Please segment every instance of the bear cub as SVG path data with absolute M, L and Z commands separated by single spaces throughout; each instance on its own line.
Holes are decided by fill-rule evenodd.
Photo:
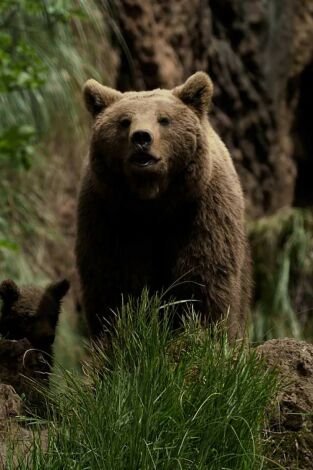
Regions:
M 20 340 L 26 338 L 35 349 L 39 349 L 45 353 L 45 358 L 50 365 L 52 365 L 52 347 L 54 342 L 56 329 L 61 307 L 61 302 L 70 287 L 69 281 L 65 279 L 51 284 L 46 289 L 32 286 L 22 287 L 18 287 L 13 280 L 8 279 L 3 281 L 0 285 L 0 297 L 2 300 L 2 305 L 0 323 L 0 333 L 4 338 L 12 340 Z
M 240 183 L 229 152 L 211 125 L 209 115 L 214 87 L 207 74 L 198 71 L 183 84 L 171 90 L 159 89 L 148 91 L 122 93 L 89 79 L 84 88 L 84 100 L 93 121 L 88 163 L 86 167 L 79 196 L 76 256 L 82 289 L 83 304 L 92 336 L 100 335 L 104 323 L 114 321 L 114 314 L 128 296 L 138 296 L 146 285 L 151 292 L 166 290 L 170 285 L 177 284 L 170 294 L 179 300 L 192 299 L 204 325 L 227 318 L 230 337 L 235 337 L 243 334 L 250 293 L 250 260 L 245 231 L 244 199 Z

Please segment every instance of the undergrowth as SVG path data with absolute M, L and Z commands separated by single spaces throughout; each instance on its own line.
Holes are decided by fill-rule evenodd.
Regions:
M 254 269 L 254 277 L 256 289 L 253 322 L 253 338 L 257 341 L 286 336 L 313 339 L 313 330 L 311 318 L 313 311 L 313 216 L 310 210 L 292 208 L 283 210 L 270 217 L 265 217 L 252 223 L 250 227 L 250 238 L 252 249 Z
M 109 45 L 106 23 L 98 3 L 93 0 L 0 0 L 0 233 L 0 281 L 10 277 L 20 284 L 44 285 L 53 280 L 71 275 L 74 265 L 73 254 L 74 206 L 82 159 L 86 156 L 87 130 L 87 121 L 81 95 L 82 85 L 87 78 L 93 77 L 103 82 L 110 82 L 112 71 L 112 51 Z M 77 364 L 80 354 L 75 354 L 80 339 L 75 332 L 76 318 L 72 313 L 74 301 L 69 297 L 65 303 L 57 340 L 57 349 L 62 351 L 65 366 L 75 355 Z
M 144 469 L 217 469 L 251 470 L 264 468 L 266 463 L 262 441 L 262 433 L 265 411 L 276 393 L 277 381 L 275 373 L 267 370 L 261 360 L 242 343 L 229 345 L 222 325 L 209 331 L 203 331 L 192 313 L 186 318 L 182 330 L 173 334 L 170 323 L 175 307 L 162 305 L 162 299 L 148 296 L 145 291 L 140 302 L 131 302 L 123 306 L 121 313 L 117 320 L 116 332 L 111 348 L 105 350 L 101 344 L 94 345 L 84 369 L 83 376 L 64 370 L 62 380 L 66 382 L 62 387 L 51 391 L 47 398 L 50 410 L 50 419 L 43 425 L 48 429 L 47 448 L 43 449 L 38 440 L 28 456 L 20 461 L 20 469 L 49 469 L 54 470 L 77 469 Z
M 85 127 L 82 123 L 81 88 L 84 80 L 92 76 L 103 81 L 109 78 L 110 62 L 106 45 L 106 31 L 104 19 L 96 2 L 81 0 L 54 1 L 50 0 L 0 0 L 0 173 L 0 273 L 21 282 L 45 282 L 51 275 L 44 271 L 48 264 L 44 252 L 48 250 L 42 243 L 54 241 L 60 234 L 53 203 L 55 195 L 63 191 L 63 173 L 72 174 L 80 164 L 82 156 L 82 143 L 86 138 Z M 72 171 L 65 167 L 70 155 Z M 105 62 L 107 75 L 102 71 Z M 101 46 L 99 38 L 104 42 Z

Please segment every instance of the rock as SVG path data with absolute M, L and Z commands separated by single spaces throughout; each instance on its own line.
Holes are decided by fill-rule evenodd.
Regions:
M 9 468 L 18 468 L 19 459 L 22 459 L 24 463 L 29 453 L 35 438 L 34 432 L 30 429 L 21 425 L 21 421 L 16 420 L 22 413 L 22 400 L 11 385 L 0 384 L 0 470 L 4 470 L 8 469 L 7 462 L 8 459 L 13 466 Z M 44 449 L 47 447 L 47 430 L 42 430 L 38 436 Z
M 11 385 L 0 384 L 0 421 L 8 419 L 12 417 L 15 417 L 21 414 L 22 405 L 21 407 L 22 400 L 16 393 L 14 389 Z
M 1 470 L 6 468 L 6 459 L 8 452 L 9 445 L 7 440 L 14 434 L 15 434 L 18 428 L 17 424 L 14 423 L 13 418 L 21 414 L 21 399 L 16 393 L 13 387 L 9 385 L 0 384 L 0 468 Z
M 313 100 L 313 4 L 311 0 L 286 0 L 282 9 L 279 1 L 257 2 L 253 0 L 171 0 L 118 0 L 110 7 L 109 24 L 115 26 L 111 33 L 116 35 L 116 24 L 123 39 L 117 38 L 116 47 L 120 56 L 116 85 L 117 89 L 149 89 L 161 86 L 170 87 L 183 82 L 189 75 L 197 70 L 207 71 L 211 76 L 215 85 L 215 106 L 212 112 L 212 118 L 219 133 L 230 149 L 245 190 L 249 215 L 256 217 L 274 212 L 280 208 L 294 203 L 305 205 L 313 203 L 310 175 L 313 169 L 313 141 L 311 131 Z
M 17 394 L 14 389 L 11 385 L 0 384 L 0 424 L 3 419 L 13 418 L 11 417 L 21 415 L 21 404 L 22 400 Z
M 307 470 L 312 467 L 313 457 L 313 345 L 306 342 L 292 339 L 275 339 L 266 342 L 256 349 L 265 359 L 269 366 L 277 368 L 283 385 L 277 399 L 277 404 L 270 418 L 270 424 L 265 436 L 270 450 L 269 456 L 271 460 L 277 462 L 286 470 L 292 470 L 296 468 L 300 470 Z M 278 468 L 274 464 L 273 468 Z

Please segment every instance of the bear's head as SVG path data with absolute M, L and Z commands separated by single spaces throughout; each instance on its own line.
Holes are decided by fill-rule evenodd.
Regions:
M 33 347 L 40 350 L 50 352 L 54 341 L 56 328 L 60 311 L 62 300 L 69 288 L 69 283 L 66 279 L 50 284 L 46 289 L 31 286 L 29 287 L 18 287 L 13 280 L 7 279 L 0 284 L 0 297 L 2 300 L 2 305 L 0 323 L 0 334 L 7 339 L 16 340 L 27 338 Z
M 192 173 L 191 167 L 198 164 L 197 160 L 208 144 L 205 134 L 207 118 L 213 91 L 213 86 L 209 77 L 203 72 L 197 72 L 182 85 L 170 90 L 157 89 L 152 91 L 122 93 L 102 85 L 94 80 L 88 80 L 84 87 L 84 97 L 86 106 L 93 118 L 93 131 L 90 152 L 90 165 L 92 174 L 98 187 L 104 184 L 114 186 L 119 192 L 127 188 L 131 194 L 140 199 L 155 199 L 165 192 L 169 186 L 186 173 Z

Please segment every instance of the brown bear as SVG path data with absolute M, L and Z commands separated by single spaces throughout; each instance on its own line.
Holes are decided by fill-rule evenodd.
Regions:
M 5 338 L 11 340 L 20 340 L 26 338 L 35 349 L 38 349 L 45 353 L 45 358 L 50 365 L 52 365 L 52 347 L 54 342 L 57 323 L 59 317 L 62 300 L 69 288 L 69 282 L 65 279 L 51 284 L 45 289 L 33 286 L 25 287 L 18 287 L 13 280 L 9 279 L 4 281 L 0 285 L 0 297 L 2 300 L 2 305 L 0 323 L 0 334 Z
M 242 334 L 249 297 L 250 275 L 244 216 L 244 199 L 240 183 L 228 151 L 210 124 L 208 115 L 214 88 L 209 77 L 204 72 L 197 72 L 182 85 L 171 90 L 157 89 L 150 91 L 122 93 L 102 85 L 94 80 L 87 80 L 84 89 L 84 100 L 93 120 L 89 157 L 79 196 L 76 250 L 77 264 L 81 280 L 84 307 L 92 336 L 98 336 L 104 321 L 111 320 L 125 298 L 138 295 L 146 285 L 150 292 L 161 291 L 175 283 L 178 287 L 170 292 L 180 299 L 193 299 L 204 324 L 215 322 L 227 316 L 231 336 Z

